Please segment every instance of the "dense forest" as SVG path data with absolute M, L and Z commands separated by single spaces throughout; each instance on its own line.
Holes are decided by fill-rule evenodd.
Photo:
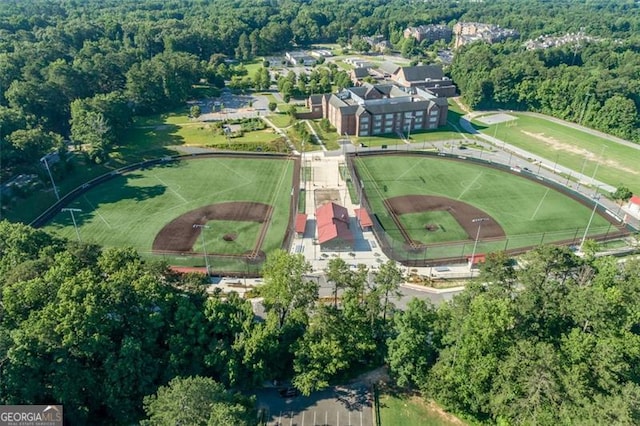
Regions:
M 311 267 L 301 256 L 276 251 L 268 258 L 259 295 L 264 298 L 265 317 L 255 320 L 251 304 L 234 293 L 204 295 L 202 275 L 176 275 L 161 263 L 146 263 L 131 249 L 109 249 L 59 240 L 41 231 L 0 221 L 0 403 L 63 403 L 69 424 L 128 424 L 146 418 L 149 424 L 178 424 L 185 419 L 199 424 L 232 425 L 255 424 L 256 414 L 250 391 L 266 381 L 290 379 L 305 395 L 385 363 L 400 388 L 417 389 L 453 411 L 473 420 L 513 424 L 637 424 L 640 420 L 640 260 L 619 264 L 615 258 L 578 257 L 566 248 L 540 247 L 525 256 L 519 269 L 503 253 L 490 254 L 478 281 L 449 303 L 436 307 L 415 298 L 403 313 L 393 306 L 403 276 L 394 262 L 385 263 L 376 271 L 349 268 L 343 259 L 332 258 L 326 272 L 335 297 L 319 302 L 317 280 L 305 278 Z

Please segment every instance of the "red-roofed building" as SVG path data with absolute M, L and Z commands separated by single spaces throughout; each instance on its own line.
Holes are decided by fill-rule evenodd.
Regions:
M 307 216 L 307 215 L 302 213 L 298 213 L 296 216 L 295 225 L 295 231 L 299 236 L 303 236 L 306 228 Z
M 361 208 L 359 209 L 354 209 L 354 212 L 360 226 L 363 231 L 369 231 L 373 225 L 373 224 L 370 217 L 367 212 L 365 208 Z
M 628 203 L 627 206 L 629 213 L 635 217 L 640 218 L 640 196 L 635 195 L 630 198 Z
M 349 228 L 349 217 L 347 209 L 332 202 L 323 205 L 316 210 L 317 238 L 322 250 L 339 251 L 346 251 L 352 249 L 354 240 L 351 230 Z

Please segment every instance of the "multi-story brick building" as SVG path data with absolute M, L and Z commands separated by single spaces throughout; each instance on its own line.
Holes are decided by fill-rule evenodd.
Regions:
M 422 25 L 415 27 L 409 27 L 404 30 L 403 34 L 405 38 L 413 37 L 419 42 L 427 40 L 432 43 L 438 40 L 443 40 L 447 43 L 451 41 L 453 32 L 452 29 L 445 25 Z
M 454 25 L 453 30 L 455 38 L 454 48 L 477 41 L 483 41 L 489 43 L 499 42 L 511 38 L 519 38 L 519 33 L 515 30 L 502 28 L 497 25 L 474 22 L 459 22 Z
M 308 99 L 307 104 L 313 116 L 327 118 L 340 134 L 363 136 L 415 131 L 416 130 L 435 129 L 440 126 L 446 125 L 448 108 L 447 99 L 435 95 L 418 87 L 411 87 L 403 88 L 393 84 L 380 84 L 374 85 L 365 83 L 361 86 L 348 88 L 336 94 L 313 95 Z

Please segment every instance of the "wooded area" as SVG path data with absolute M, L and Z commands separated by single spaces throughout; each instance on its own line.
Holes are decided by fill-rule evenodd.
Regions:
M 637 4 L 617 1 L 589 3 L 567 0 L 550 3 L 536 1 L 476 3 L 444 1 L 421 3 L 399 0 L 246 1 L 90 1 L 79 4 L 60 1 L 33 0 L 0 2 L 0 142 L 3 155 L 2 180 L 24 172 L 44 173 L 37 160 L 57 148 L 64 157 L 63 140 L 72 140 L 94 162 L 104 162 L 131 124 L 132 116 L 170 110 L 199 95 L 202 85 L 220 89 L 227 82 L 235 88 L 268 87 L 264 71 L 249 77 L 245 68 L 228 60 L 246 60 L 316 43 L 333 42 L 364 49 L 361 37 L 379 34 L 390 40 L 393 46 L 408 57 L 429 62 L 433 59 L 433 48 L 444 46 L 402 38 L 402 31 L 410 25 L 477 20 L 519 30 L 522 40 L 541 35 L 583 31 L 603 41 L 527 52 L 520 41 L 492 45 L 474 44 L 458 52 L 450 72 L 470 107 L 483 106 L 532 109 L 577 122 L 636 141 L 638 137 L 640 14 Z M 277 87 L 287 95 L 317 93 L 328 89 L 332 83 L 341 88 L 349 82 L 344 72 L 338 78 L 321 69 L 301 82 L 283 80 Z M 61 179 L 71 165 L 61 162 L 52 166 L 54 174 Z
M 489 255 L 478 280 L 456 299 L 437 308 L 416 300 L 402 313 L 392 304 L 403 276 L 394 262 L 384 263 L 374 272 L 362 266 L 352 270 L 341 258 L 332 259 L 326 272 L 335 292 L 332 300 L 319 302 L 317 282 L 304 278 L 311 266 L 301 256 L 279 251 L 269 255 L 259 296 L 264 297 L 265 319 L 255 320 L 251 304 L 236 295 L 204 294 L 204 276 L 174 274 L 165 264 L 144 262 L 131 248 L 110 249 L 61 240 L 42 231 L 0 221 L 0 404 L 63 403 L 70 424 L 176 424 L 191 414 L 175 403 L 175 395 L 185 396 L 198 409 L 198 424 L 254 424 L 256 402 L 245 394 L 266 381 L 289 379 L 305 395 L 386 363 L 399 387 L 416 389 L 451 410 L 476 421 L 522 424 L 639 424 L 640 408 L 640 261 L 621 264 L 610 258 L 578 257 L 565 248 L 541 247 L 528 254 L 519 270 L 501 253 Z M 93 163 L 106 161 L 136 116 L 172 110 L 199 95 L 202 86 L 214 90 L 230 85 L 267 87 L 263 71 L 252 77 L 236 62 L 315 43 L 336 42 L 345 46 L 355 37 L 382 34 L 402 53 L 417 60 L 432 58 L 433 46 L 404 41 L 400 32 L 409 25 L 475 20 L 517 29 L 523 38 L 584 30 L 602 41 L 529 52 L 518 42 L 470 45 L 457 52 L 449 71 L 470 106 L 532 109 L 583 124 L 639 142 L 640 70 L 640 7 L 632 1 L 417 2 L 406 0 L 250 0 L 86 1 L 16 0 L 0 2 L 0 180 L 28 172 L 44 175 L 39 158 L 55 149 L 63 159 L 71 155 L 63 141 L 71 139 Z M 301 83 L 291 75 L 278 81 L 278 89 L 293 96 L 347 83 L 344 71 L 319 69 Z M 51 166 L 55 176 L 62 179 L 73 163 L 61 161 Z
M 144 263 L 132 249 L 106 249 L 57 239 L 41 231 L 0 221 L 0 404 L 64 403 L 67 420 L 73 424 L 129 424 L 146 416 L 151 424 L 172 424 L 190 414 L 171 401 L 178 395 L 211 409 L 198 412 L 199 424 L 254 424 L 255 402 L 237 391 L 253 389 L 268 381 L 289 379 L 305 395 L 385 363 L 400 388 L 417 389 L 454 412 L 479 421 L 507 421 L 514 424 L 602 423 L 635 424 L 640 420 L 640 318 L 640 260 L 620 264 L 613 258 L 578 257 L 565 248 L 541 247 L 526 255 L 519 270 L 503 253 L 489 254 L 480 278 L 452 301 L 437 308 L 416 298 L 403 313 L 393 306 L 403 276 L 393 260 L 372 272 L 362 265 L 354 270 L 341 258 L 332 258 L 325 273 L 335 292 L 332 300 L 318 301 L 318 283 L 305 277 L 311 267 L 302 256 L 277 251 L 268 258 L 259 295 L 264 297 L 265 319 L 256 322 L 250 303 L 233 293 L 205 295 L 202 275 L 176 275 L 161 263 Z

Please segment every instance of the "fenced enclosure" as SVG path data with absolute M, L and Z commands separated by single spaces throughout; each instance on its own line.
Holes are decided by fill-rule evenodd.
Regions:
M 541 244 L 580 245 L 585 238 L 603 241 L 627 235 L 628 230 L 610 210 L 596 200 L 592 200 L 554 181 L 532 173 L 524 173 L 509 166 L 464 156 L 427 152 L 363 152 L 348 156 L 347 164 L 362 206 L 367 209 L 372 219 L 374 233 L 383 251 L 390 257 L 408 266 L 432 265 L 467 261 L 471 256 L 503 250 L 513 254 L 524 252 Z M 448 238 L 456 226 L 447 225 L 447 232 L 436 235 L 443 225 L 433 221 L 434 211 L 412 212 L 411 207 L 402 210 L 397 207 L 402 198 L 418 196 L 429 198 L 449 198 L 457 209 L 465 204 L 472 213 L 453 212 L 448 223 L 459 222 L 458 237 Z M 494 230 L 493 234 L 482 228 L 491 222 L 503 228 L 504 234 Z M 456 178 L 465 184 L 460 187 L 456 187 Z M 449 214 L 442 208 L 435 213 Z M 445 164 L 447 173 L 438 168 Z

